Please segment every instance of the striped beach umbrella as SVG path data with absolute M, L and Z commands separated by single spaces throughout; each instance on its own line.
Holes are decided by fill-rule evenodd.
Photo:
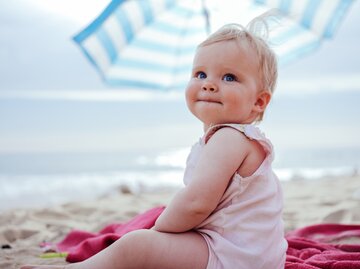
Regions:
M 333 36 L 341 21 L 351 5 L 353 0 L 213 0 L 113 0 L 97 18 L 78 34 L 74 37 L 74 41 L 78 44 L 85 55 L 98 71 L 105 83 L 118 88 L 131 89 L 182 90 L 186 84 L 190 74 L 192 60 L 197 45 L 210 33 L 227 23 L 238 23 L 245 25 L 253 18 L 272 8 L 278 9 L 277 25 L 270 33 L 269 42 L 275 51 L 281 65 L 290 62 L 319 47 L 322 41 Z

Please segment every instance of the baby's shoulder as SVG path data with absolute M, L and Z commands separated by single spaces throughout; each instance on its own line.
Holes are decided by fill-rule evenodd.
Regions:
M 243 131 L 237 129 L 230 126 L 225 126 L 223 127 L 215 130 L 212 134 L 208 136 L 207 143 L 220 143 L 224 145 L 227 145 L 231 147 L 240 147 L 242 148 L 247 147 L 251 147 L 253 143 L 252 142 L 244 133 Z
M 265 151 L 261 144 L 257 140 L 247 136 L 245 133 L 235 128 L 229 127 L 224 127 L 215 131 L 211 137 L 208 142 L 214 148 L 219 150 L 215 152 L 222 152 L 228 161 L 232 160 L 239 165 L 237 171 L 240 176 L 245 177 L 252 175 L 258 168 L 266 157 Z
M 208 141 L 212 136 L 219 137 L 225 137 L 229 139 L 238 140 L 242 140 L 246 139 L 247 140 L 249 139 L 247 135 L 246 134 L 245 127 L 241 126 L 232 125 L 228 124 L 230 125 L 223 125 L 215 126 L 209 130 L 208 131 L 205 136 Z

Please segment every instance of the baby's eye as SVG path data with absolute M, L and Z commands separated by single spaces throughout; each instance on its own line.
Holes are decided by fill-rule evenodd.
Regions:
M 205 79 L 207 77 L 205 73 L 201 71 L 199 72 L 198 72 L 195 74 L 196 78 L 201 79 Z
M 237 79 L 235 75 L 231 74 L 225 74 L 223 78 L 223 80 L 230 82 L 232 81 L 236 81 Z

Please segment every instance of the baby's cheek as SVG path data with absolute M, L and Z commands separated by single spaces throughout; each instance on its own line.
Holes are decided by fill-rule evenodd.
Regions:
M 195 100 L 196 96 L 196 88 L 195 83 L 190 82 L 187 86 L 185 90 L 185 95 L 187 103 L 188 102 Z

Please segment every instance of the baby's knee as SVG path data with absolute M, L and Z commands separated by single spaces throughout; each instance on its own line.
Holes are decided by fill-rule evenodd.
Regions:
M 132 251 L 136 250 L 140 251 L 140 253 L 143 248 L 149 248 L 151 243 L 153 243 L 154 235 L 155 231 L 142 229 L 143 230 L 138 230 L 130 232 L 126 234 L 117 242 L 121 247 L 124 251 Z
M 123 263 L 126 264 L 128 263 L 132 265 L 136 264 L 137 268 L 141 268 L 146 262 L 151 254 L 152 249 L 155 242 L 153 235 L 154 231 L 146 230 L 138 230 L 136 231 L 130 232 L 125 235 L 115 243 L 116 245 L 116 253 L 121 257 Z
M 121 237 L 121 240 L 126 241 L 134 241 L 143 240 L 151 236 L 151 235 L 154 231 L 146 229 L 141 229 L 133 231 L 132 231 L 128 233 Z

